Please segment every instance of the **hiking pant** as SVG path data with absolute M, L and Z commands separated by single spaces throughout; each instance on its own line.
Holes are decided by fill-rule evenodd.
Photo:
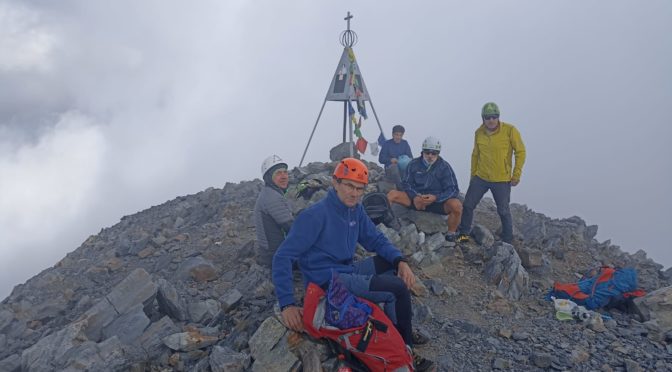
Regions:
M 470 234 L 473 220 L 473 211 L 486 192 L 490 190 L 493 196 L 502 225 L 502 232 L 501 237 L 504 242 L 511 244 L 513 239 L 513 227 L 512 218 L 509 205 L 510 201 L 511 186 L 510 182 L 488 182 L 474 175 L 470 181 L 463 205 L 463 211 L 459 228 L 459 232 L 465 234 Z
M 340 273 L 339 278 L 350 292 L 356 296 L 361 297 L 378 304 L 383 303 L 384 312 L 395 325 L 407 345 L 412 346 L 412 313 L 410 292 L 401 279 L 397 277 L 393 266 L 381 257 L 375 256 L 353 263 L 355 271 L 351 274 Z

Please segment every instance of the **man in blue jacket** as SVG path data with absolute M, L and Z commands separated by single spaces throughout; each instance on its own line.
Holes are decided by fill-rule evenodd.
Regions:
M 322 287 L 327 286 L 332 276 L 332 270 L 339 273 L 339 278 L 352 294 L 377 302 L 389 301 L 378 296 L 384 295 L 393 298 L 385 305 L 385 312 L 395 324 L 406 344 L 412 349 L 414 339 L 411 320 L 412 316 L 411 301 L 409 289 L 415 282 L 415 276 L 401 253 L 375 226 L 365 212 L 360 200 L 368 183 L 368 168 L 359 159 L 345 158 L 337 165 L 332 178 L 332 187 L 325 198 L 306 209 L 297 217 L 288 235 L 275 254 L 272 267 L 272 275 L 284 325 L 296 331 L 303 331 L 302 310 L 293 296 L 292 263 L 297 262 L 306 286 L 310 281 Z M 357 243 L 367 250 L 378 255 L 358 262 L 353 261 Z M 434 368 L 434 363 L 413 353 L 417 371 L 426 371 Z
M 379 156 L 379 162 L 384 165 L 385 171 L 387 176 L 391 181 L 400 186 L 401 176 L 402 171 L 399 167 L 399 162 L 400 158 L 405 157 L 409 160 L 413 158 L 410 146 L 407 141 L 403 139 L 405 128 L 401 125 L 395 125 L 392 130 L 392 138 L 383 143 Z
M 439 156 L 441 149 L 441 142 L 436 137 L 428 137 L 423 141 L 422 150 L 422 155 L 410 162 L 402 178 L 403 191 L 391 190 L 387 196 L 390 203 L 395 203 L 421 211 L 426 211 L 439 214 L 448 215 L 447 221 L 448 229 L 446 240 L 455 241 L 457 229 L 461 219 L 462 211 L 462 204 L 458 198 L 459 194 L 459 189 L 456 177 L 449 163 Z

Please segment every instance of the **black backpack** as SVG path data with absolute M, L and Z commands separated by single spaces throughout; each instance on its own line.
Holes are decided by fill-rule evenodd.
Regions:
M 382 223 L 386 226 L 399 231 L 400 226 L 399 222 L 392 212 L 390 204 L 385 194 L 380 192 L 373 192 L 365 195 L 362 200 L 362 204 L 367 214 L 376 225 Z

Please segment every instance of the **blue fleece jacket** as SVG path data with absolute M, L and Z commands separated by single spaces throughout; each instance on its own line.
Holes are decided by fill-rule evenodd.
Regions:
M 447 161 L 440 157 L 429 167 L 422 156 L 412 160 L 409 164 L 403 177 L 402 182 L 403 189 L 408 195 L 411 200 L 418 194 L 431 194 L 437 197 L 436 202 L 443 202 L 449 199 L 458 197 L 459 193 L 458 183 L 452 168 Z
M 398 158 L 402 155 L 406 154 L 409 158 L 413 158 L 410 147 L 407 141 L 402 139 L 399 144 L 395 143 L 393 139 L 385 141 L 382 147 L 379 156 L 379 162 L 387 167 L 391 165 L 391 158 Z
M 275 254 L 272 267 L 272 277 L 280 307 L 296 303 L 293 294 L 292 271 L 292 263 L 297 261 L 306 286 L 311 281 L 321 286 L 331 279 L 331 269 L 344 273 L 351 273 L 354 269 L 352 265 L 357 242 L 368 251 L 374 252 L 391 263 L 402 254 L 375 226 L 360 203 L 351 209 L 342 203 L 332 187 L 324 199 L 309 207 L 298 215 L 288 235 Z

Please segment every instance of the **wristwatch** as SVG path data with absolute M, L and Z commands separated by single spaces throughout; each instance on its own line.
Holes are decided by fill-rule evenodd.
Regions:
M 400 262 L 404 262 L 408 263 L 408 259 L 407 258 L 403 256 L 396 257 L 393 264 L 395 268 L 395 270 L 397 270 Z

